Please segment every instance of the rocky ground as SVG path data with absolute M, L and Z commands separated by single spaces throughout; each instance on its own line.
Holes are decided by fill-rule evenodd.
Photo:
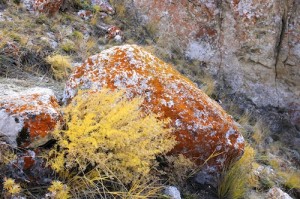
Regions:
M 181 1 L 177 3 L 170 1 L 121 1 L 117 0 L 107 1 L 57 1 L 51 6 L 40 5 L 35 1 L 12 1 L 0 0 L 0 100 L 1 110 L 7 109 L 5 102 L 17 93 L 36 87 L 51 89 L 57 99 L 57 104 L 63 105 L 65 83 L 70 73 L 73 75 L 67 86 L 74 94 L 77 86 L 74 82 L 85 82 L 82 87 L 98 86 L 96 78 L 101 77 L 87 70 L 82 77 L 78 69 L 74 73 L 75 68 L 85 63 L 91 64 L 88 58 L 114 46 L 129 44 L 136 44 L 165 62 L 171 64 L 183 75 L 192 80 L 194 86 L 201 89 L 212 99 L 216 101 L 214 106 L 221 106 L 237 122 L 232 124 L 245 137 L 246 149 L 250 146 L 253 153 L 249 153 L 245 149 L 245 154 L 232 172 L 240 175 L 219 172 L 218 181 L 211 180 L 209 184 L 202 183 L 205 170 L 203 166 L 209 155 L 204 153 L 201 170 L 196 172 L 187 165 L 168 161 L 182 169 L 163 172 L 172 172 L 164 183 L 178 188 L 183 198 L 300 198 L 300 164 L 299 67 L 299 5 L 299 1 L 231 1 L 225 2 L 209 1 Z M 40 149 L 44 142 L 36 142 L 31 135 L 25 140 L 33 143 L 27 152 L 18 141 L 18 148 L 5 148 L 6 144 L 1 141 L 5 151 L 16 151 L 22 161 L 7 167 L 1 163 L 1 193 L 4 197 L 9 198 L 2 189 L 3 177 L 14 177 L 25 190 L 23 196 L 30 198 L 38 198 L 46 192 L 51 180 L 54 176 L 49 177 L 47 171 L 41 171 L 39 165 L 44 164 L 39 159 L 34 167 L 26 166 L 26 158 L 31 160 Z M 48 178 L 35 178 L 35 186 L 27 182 L 28 178 L 8 170 L 17 165 L 26 169 L 33 176 L 40 172 L 45 172 Z M 228 195 L 221 190 L 226 186 L 236 187 L 244 176 L 248 185 L 241 196 Z M 110 57 L 111 65 L 107 70 L 112 70 L 121 59 L 117 57 Z M 181 130 L 174 115 L 174 124 L 178 129 L 179 135 L 185 135 L 185 130 Z M 179 198 L 176 189 L 168 187 L 171 196 Z M 128 78 L 128 82 L 119 81 L 120 86 L 128 85 L 132 79 Z M 177 171 L 186 171 L 190 176 L 179 175 Z M 53 59 L 56 55 L 64 56 L 57 62 Z M 184 146 L 188 146 L 188 151 L 194 150 L 187 144 L 192 140 L 187 140 Z M 182 154 L 189 156 L 186 148 L 182 147 Z M 143 90 L 133 92 L 151 92 L 150 87 Z M 172 88 L 163 92 L 172 96 Z M 173 95 L 173 101 L 184 104 Z M 152 64 L 158 62 L 159 67 L 165 66 L 155 59 Z M 35 189 L 37 183 L 41 188 L 41 193 Z M 2 149 L 0 159 L 4 161 L 4 153 Z M 31 117 L 22 115 L 26 122 Z M 184 85 L 184 94 L 190 92 Z M 197 117 L 185 119 L 196 121 Z M 154 77 L 155 73 L 149 72 L 149 76 Z M 182 109 L 176 109 L 178 116 Z M 219 134 L 220 127 L 214 127 Z M 2 122 L 7 120 L 0 115 Z M 87 77 L 94 80 L 86 82 Z M 200 129 L 186 132 L 194 133 Z M 32 102 L 37 99 L 27 98 Z M 211 125 L 200 123 L 199 126 Z M 173 111 L 167 108 L 164 112 Z M 2 123 L 0 129 L 5 129 Z M 67 62 L 70 66 L 65 68 Z M 140 60 L 135 54 L 135 59 Z

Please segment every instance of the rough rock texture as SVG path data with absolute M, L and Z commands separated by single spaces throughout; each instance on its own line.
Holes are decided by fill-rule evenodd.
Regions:
M 177 187 L 171 186 L 167 186 L 164 191 L 165 196 L 166 195 L 171 199 L 181 199 L 181 195 L 179 189 L 178 191 Z
M 77 14 L 79 16 L 85 20 L 90 20 L 88 19 L 92 18 L 93 15 L 91 11 L 87 10 L 79 10 Z
M 276 187 L 275 187 L 271 189 L 270 189 L 267 194 L 265 198 L 268 199 L 292 199 L 292 197 L 290 197 L 287 193 L 283 192 L 280 188 Z
M 109 0 L 91 0 L 91 4 L 94 6 L 99 6 L 101 11 L 104 12 L 108 13 L 109 14 L 114 14 L 115 12 L 114 8 L 112 7 L 108 1 Z
M 231 161 L 233 161 L 242 155 L 244 146 L 244 140 L 238 131 L 231 116 L 227 115 L 222 108 L 194 85 L 194 83 L 181 75 L 169 65 L 165 63 L 139 47 L 134 45 L 124 45 L 106 50 L 97 55 L 95 55 L 86 60 L 82 66 L 78 67 L 67 82 L 63 100 L 65 103 L 71 100 L 75 96 L 78 89 L 88 89 L 99 90 L 104 87 L 112 89 L 125 89 L 128 97 L 140 96 L 144 97 L 143 108 L 144 111 L 150 110 L 158 114 L 163 118 L 170 118 L 178 143 L 173 150 L 173 153 L 178 153 L 183 154 L 198 164 L 203 164 L 206 159 L 214 153 L 222 153 L 208 161 L 208 170 L 211 172 L 219 171 Z
M 63 0 L 34 0 L 34 2 L 33 7 L 35 11 L 42 13 L 46 13 L 52 15 L 56 13 L 60 8 L 63 2 Z
M 44 13 L 52 15 L 56 13 L 60 8 L 62 6 L 63 0 L 21 0 L 21 1 L 26 9 L 31 12 Z
M 112 27 L 109 27 L 107 31 L 109 33 L 105 36 L 110 40 L 113 39 L 117 42 L 122 42 L 123 38 L 123 33 L 119 27 L 115 26 L 110 26 Z
M 0 98 L 0 135 L 5 136 L 12 145 L 23 147 L 35 148 L 42 145 L 46 143 L 49 139 L 48 133 L 55 128 L 56 123 L 62 120 L 62 116 L 59 110 L 59 105 L 53 93 L 50 89 L 42 88 L 33 88 L 22 92 L 15 92 L 13 91 L 1 93 Z
M 145 24 L 156 26 L 159 45 L 166 47 L 179 48 L 185 56 L 191 59 L 200 60 L 202 68 L 208 71 L 230 86 L 233 93 L 244 94 L 258 106 L 269 106 L 288 108 L 293 104 L 299 108 L 300 102 L 300 0 L 230 0 L 226 1 L 208 0 L 181 0 L 177 1 L 163 0 L 132 0 L 128 5 L 136 11 L 140 21 Z
M 19 181 L 26 182 L 27 184 L 40 185 L 49 185 L 53 178 L 53 171 L 51 171 L 49 167 L 46 166 L 46 164 L 45 160 L 37 155 L 41 153 L 42 152 L 37 149 L 35 150 L 28 150 L 20 152 L 18 152 L 16 159 L 12 161 L 3 168 L 0 171 L 3 176 L 10 177 Z

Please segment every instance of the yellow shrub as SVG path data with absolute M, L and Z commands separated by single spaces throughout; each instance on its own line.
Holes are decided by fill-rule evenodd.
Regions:
M 21 191 L 21 189 L 20 185 L 16 183 L 14 179 L 10 178 L 4 178 L 4 182 L 3 185 L 4 191 L 8 194 L 6 195 L 14 196 L 18 195 Z
M 56 55 L 52 55 L 54 56 L 49 56 L 46 58 L 47 64 L 48 62 L 51 66 L 51 69 L 53 73 L 54 78 L 57 80 L 62 80 L 66 78 L 69 74 L 71 71 L 71 66 L 70 59 L 68 56 Z
M 254 162 L 255 152 L 253 148 L 249 146 L 247 146 L 246 145 L 244 154 L 240 160 L 238 161 L 226 172 L 221 180 L 220 184 L 218 188 L 218 192 L 219 198 L 225 198 L 236 199 L 243 198 L 243 197 L 249 186 L 249 184 L 253 184 L 253 179 L 251 174 L 252 166 Z
M 96 93 L 78 91 L 80 92 L 65 109 L 66 130 L 58 130 L 54 131 L 53 135 L 57 140 L 57 147 L 50 152 L 50 158 L 49 163 L 53 169 L 63 176 L 73 177 L 79 173 L 83 174 L 91 179 L 102 179 L 104 175 L 120 181 L 126 184 L 140 177 L 148 174 L 155 160 L 155 155 L 166 153 L 174 147 L 175 141 L 170 133 L 170 129 L 166 128 L 168 121 L 158 120 L 156 115 L 152 113 L 147 115 L 143 114 L 140 109 L 142 98 L 135 98 L 131 100 L 127 100 L 123 91 L 114 92 L 104 89 L 100 92 Z M 67 172 L 72 170 L 74 173 Z
M 63 184 L 62 182 L 58 181 L 53 181 L 51 186 L 48 189 L 50 192 L 49 196 L 50 195 L 52 199 L 66 199 L 70 198 L 69 190 L 70 192 L 70 190 L 68 186 Z

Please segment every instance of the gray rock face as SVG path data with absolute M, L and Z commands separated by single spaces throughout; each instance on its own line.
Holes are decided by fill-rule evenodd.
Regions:
M 147 24 L 157 24 L 157 30 L 158 44 L 167 48 L 177 48 L 188 58 L 201 61 L 207 66 L 203 69 L 218 77 L 236 93 L 244 94 L 258 106 L 262 107 L 268 106 L 288 108 L 292 105 L 298 107 L 300 106 L 300 0 L 228 0 L 224 1 L 212 0 L 185 0 L 177 1 L 163 0 L 159 1 L 133 0 L 131 5 L 135 8 L 142 23 Z

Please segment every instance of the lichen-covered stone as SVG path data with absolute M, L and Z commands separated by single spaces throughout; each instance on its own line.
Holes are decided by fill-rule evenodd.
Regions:
M 1 169 L 0 171 L 3 176 L 10 177 L 19 181 L 26 182 L 27 184 L 34 185 L 48 185 L 52 180 L 54 178 L 53 173 L 50 169 L 46 164 L 45 159 L 42 158 L 38 155 L 42 152 L 38 150 L 40 149 L 37 149 L 33 150 L 27 150 L 18 152 L 16 159 L 15 159 L 2 168 L 0 168 Z
M 85 20 L 89 20 L 93 15 L 91 11 L 87 10 L 79 10 L 77 14 L 79 16 Z
M 44 13 L 52 15 L 56 13 L 60 8 L 63 2 L 63 0 L 34 0 L 33 7 L 34 11 L 41 13 Z
M 106 36 L 109 40 L 113 39 L 117 42 L 122 42 L 123 38 L 123 33 L 119 27 L 115 26 L 111 26 L 107 29 L 107 34 Z
M 114 8 L 111 5 L 107 0 L 91 0 L 91 4 L 94 6 L 98 6 L 100 7 L 100 11 L 105 12 L 109 14 L 114 14 L 115 12 Z
M 62 116 L 59 110 L 59 105 L 56 98 L 53 93 L 50 89 L 42 88 L 34 88 L 21 92 L 14 93 L 13 91 L 11 95 L 1 95 L 0 102 L 0 135 L 4 136 L 8 139 L 9 143 L 16 146 L 25 147 L 35 148 L 44 144 L 49 140 L 49 135 L 48 133 L 54 129 L 58 121 L 62 121 Z
M 127 4 L 142 23 L 148 26 L 155 27 L 158 44 L 166 50 L 171 50 L 175 48 L 184 55 L 192 59 L 201 61 L 205 66 L 204 70 L 220 78 L 225 84 L 230 86 L 233 92 L 247 96 L 256 106 L 268 106 L 281 107 L 289 109 L 291 103 L 299 103 L 300 91 L 300 39 L 300 0 L 231 0 L 227 1 L 205 0 L 180 0 L 176 1 L 164 0 L 126 0 Z
M 265 198 L 266 199 L 292 199 L 292 197 L 290 197 L 287 193 L 283 192 L 280 188 L 276 187 L 274 187 L 270 189 L 267 194 Z
M 144 112 L 150 111 L 159 114 L 161 118 L 170 118 L 178 144 L 174 148 L 171 153 L 178 154 L 183 154 L 198 164 L 202 164 L 213 154 L 219 154 L 208 161 L 209 169 L 212 172 L 219 171 L 242 155 L 244 146 L 244 140 L 234 123 L 233 119 L 222 108 L 199 89 L 188 79 L 183 76 L 169 65 L 144 50 L 140 47 L 133 45 L 123 45 L 103 51 L 99 54 L 92 56 L 85 61 L 82 66 L 78 66 L 67 82 L 65 88 L 63 101 L 67 104 L 76 94 L 78 89 L 85 89 L 100 90 L 104 87 L 111 89 L 125 89 L 127 97 L 141 96 L 144 98 L 143 107 Z

